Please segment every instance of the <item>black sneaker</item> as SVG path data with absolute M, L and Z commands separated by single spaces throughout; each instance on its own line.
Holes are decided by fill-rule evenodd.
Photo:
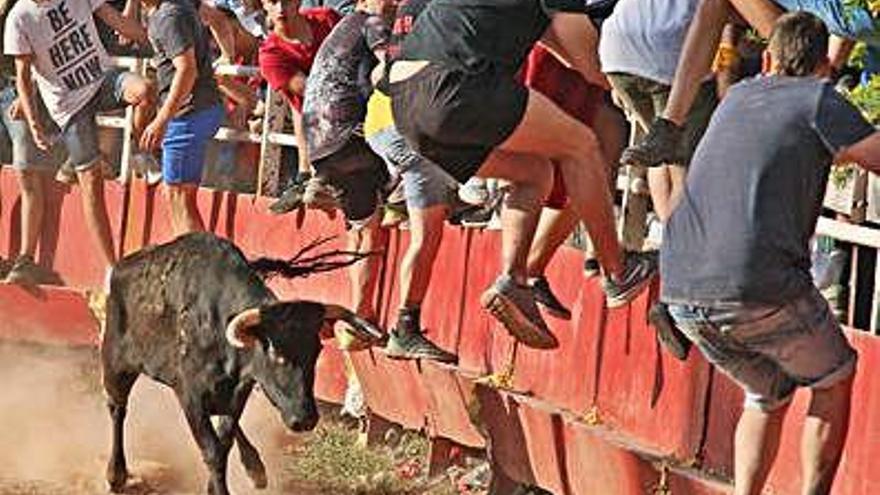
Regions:
M 9 271 L 10 271 L 14 264 L 12 260 L 5 259 L 0 256 L 0 278 L 5 278 Z
M 598 275 L 600 272 L 600 266 L 597 258 L 593 257 L 587 257 L 584 261 L 584 270 L 585 276 L 590 277 Z
M 692 345 L 691 341 L 678 328 L 669 313 L 666 305 L 658 302 L 651 307 L 648 313 L 648 320 L 655 328 L 657 333 L 657 337 L 660 342 L 673 356 L 682 361 L 686 360 Z
M 492 218 L 494 211 L 492 208 L 481 207 L 477 207 L 462 216 L 460 222 L 462 226 L 470 228 L 486 228 Z
M 280 195 L 278 199 L 269 206 L 269 211 L 276 215 L 288 213 L 300 207 L 303 203 L 302 199 L 304 191 L 304 186 L 300 184 L 292 184 Z
M 651 280 L 656 273 L 658 262 L 656 250 L 647 252 L 626 252 L 623 272 L 617 280 L 611 278 L 606 275 L 603 281 L 603 289 L 606 295 L 607 304 L 610 309 L 625 305 L 637 295 Z
M 25 286 L 50 285 L 63 285 L 59 275 L 55 272 L 38 265 L 34 262 L 33 258 L 27 255 L 22 255 L 17 258 L 5 278 L 5 283 L 15 284 Z
M 656 118 L 647 136 L 640 143 L 630 146 L 624 150 L 621 156 L 620 163 L 624 165 L 632 165 L 648 167 L 654 167 L 666 164 L 677 164 L 681 162 L 679 150 L 683 132 L 683 128 L 669 120 L 661 118 Z
M 546 278 L 542 276 L 533 280 L 531 285 L 534 296 L 536 302 L 542 306 L 552 315 L 565 320 L 570 320 L 572 315 L 570 310 L 565 307 L 554 294 Z
M 517 284 L 509 275 L 501 275 L 493 285 L 482 294 L 480 302 L 483 308 L 487 309 L 493 317 L 499 320 L 513 337 L 527 346 L 542 349 L 549 349 L 558 347 L 559 343 L 555 336 L 550 332 L 537 307 L 533 293 L 529 286 Z
M 421 331 L 400 333 L 396 330 L 393 330 L 390 335 L 384 351 L 387 356 L 392 359 L 423 359 L 432 360 L 445 363 L 456 363 L 458 359 L 455 355 L 445 351 L 426 338 Z

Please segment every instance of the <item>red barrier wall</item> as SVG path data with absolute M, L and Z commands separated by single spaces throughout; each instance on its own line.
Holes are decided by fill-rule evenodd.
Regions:
M 479 308 L 479 295 L 497 275 L 500 244 L 498 233 L 448 227 L 423 313 L 430 337 L 460 356 L 459 367 L 389 360 L 377 349 L 351 354 L 372 412 L 391 420 L 470 447 L 489 447 L 497 463 L 514 479 L 543 486 L 557 494 L 642 493 L 652 486 L 666 485 L 676 493 L 721 493 L 725 487 L 688 472 L 666 471 L 659 459 L 702 460 L 705 470 L 730 473 L 732 429 L 739 411 L 740 393 L 695 353 L 682 364 L 661 352 L 644 317 L 653 295 L 646 293 L 625 309 L 606 310 L 598 279 L 585 279 L 581 271 L 582 254 L 570 249 L 560 250 L 547 274 L 561 297 L 575 313 L 570 322 L 547 317 L 561 347 L 551 352 L 520 348 L 514 362 L 513 394 L 473 385 L 474 376 L 504 370 L 513 350 L 512 338 Z M 248 256 L 288 257 L 316 237 L 342 233 L 342 220 L 328 221 L 323 215 L 310 213 L 299 229 L 292 215 L 277 217 L 266 214 L 266 201 L 240 195 L 202 190 L 198 203 L 211 231 L 234 240 Z M 97 333 L 83 296 L 77 289 L 48 288 L 38 297 L 14 287 L 0 287 L 0 338 L 92 344 Z M 880 486 L 880 473 L 870 469 L 880 450 L 880 407 L 873 370 L 880 358 L 879 339 L 853 331 L 852 338 L 861 355 L 850 437 L 835 494 L 875 494 Z M 77 189 L 59 191 L 60 212 L 47 224 L 41 261 L 61 272 L 72 288 L 96 287 L 103 281 L 81 213 Z M 166 202 L 160 192 L 136 181 L 129 189 L 108 182 L 108 201 L 120 253 L 170 239 Z M 347 276 L 341 271 L 288 282 L 272 282 L 279 296 L 348 303 Z M 806 396 L 799 396 L 785 431 L 783 451 L 770 480 L 777 493 L 795 493 L 798 482 L 798 419 L 804 412 Z M 399 262 L 408 244 L 409 233 L 393 231 L 386 257 L 379 303 L 381 323 L 390 327 L 396 323 Z M 17 250 L 18 191 L 11 173 L 0 172 L 0 254 L 7 256 Z M 343 355 L 329 343 L 319 362 L 317 393 L 326 400 L 340 401 L 346 386 Z M 587 412 L 602 425 L 588 425 L 584 420 Z M 325 247 L 342 247 L 340 238 Z

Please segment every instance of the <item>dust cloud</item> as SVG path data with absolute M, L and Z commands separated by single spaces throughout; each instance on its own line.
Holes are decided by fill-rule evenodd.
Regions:
M 94 349 L 80 348 L 76 349 L 4 343 L 0 345 L 0 495 L 87 495 L 107 493 L 104 473 L 110 447 L 110 419 L 106 409 L 100 384 L 97 354 Z M 129 492 L 140 495 L 178 495 L 204 493 L 207 476 L 198 451 L 172 391 L 143 376 L 137 382 L 130 399 L 126 430 L 126 450 L 129 468 L 135 479 Z M 241 424 L 263 457 L 270 477 L 269 495 L 284 486 L 289 490 L 290 482 L 281 483 L 274 477 L 282 473 L 281 450 L 295 440 L 285 432 L 276 412 L 258 392 L 252 396 Z M 254 493 L 233 449 L 229 464 L 230 489 L 234 493 Z

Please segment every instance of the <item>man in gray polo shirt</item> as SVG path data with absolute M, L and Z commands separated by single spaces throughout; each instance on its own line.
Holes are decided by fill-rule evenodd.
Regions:
M 797 387 L 810 387 L 813 393 L 803 432 L 803 493 L 828 493 L 839 463 L 848 428 L 852 379 L 857 358 L 825 301 L 812 284 L 808 240 L 813 236 L 832 162 L 855 162 L 872 171 L 880 171 L 880 134 L 822 77 L 829 74 L 827 29 L 819 19 L 805 12 L 781 16 L 773 31 L 764 60 L 764 75 L 733 86 L 715 113 L 691 163 L 682 200 L 668 222 L 661 251 L 662 297 L 677 325 L 713 364 L 739 384 L 747 395 L 735 437 L 735 494 L 759 494 L 776 454 L 786 409 Z

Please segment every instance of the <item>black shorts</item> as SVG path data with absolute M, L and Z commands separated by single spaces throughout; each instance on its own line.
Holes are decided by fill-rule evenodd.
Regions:
M 329 156 L 316 160 L 312 164 L 317 175 L 325 178 L 339 193 L 338 198 L 347 221 L 356 222 L 365 220 L 372 216 L 384 195 L 389 176 L 383 160 L 373 152 L 361 136 L 353 136 L 343 147 Z
M 435 64 L 431 64 L 406 80 L 391 84 L 392 106 L 396 127 L 418 153 L 436 163 L 459 182 L 464 183 L 477 172 L 493 149 L 506 140 L 518 126 L 525 112 L 528 98 L 528 90 L 511 75 L 501 71 L 487 70 L 477 73 L 469 73 Z

